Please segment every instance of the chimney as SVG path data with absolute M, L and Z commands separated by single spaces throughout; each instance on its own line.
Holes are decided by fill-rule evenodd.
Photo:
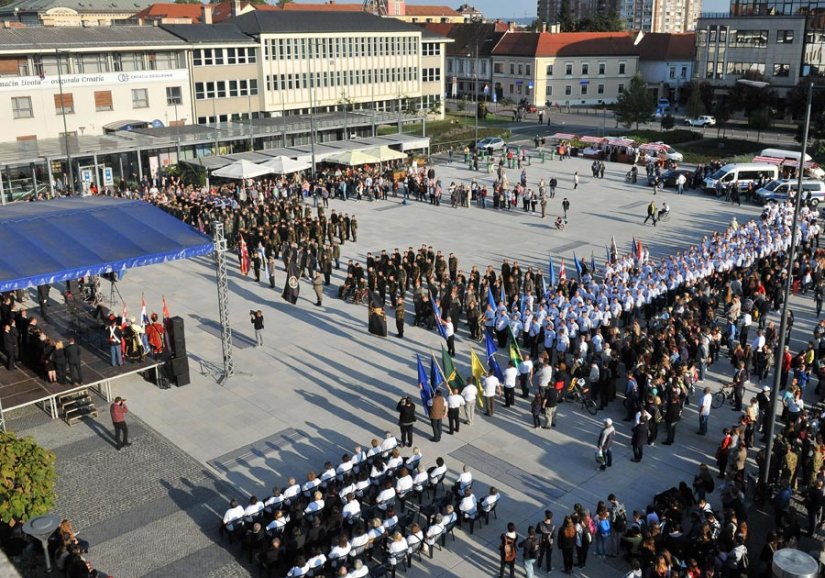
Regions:
M 516 30 L 516 26 L 515 22 L 511 21 L 508 21 L 507 25 L 507 29 L 509 32 L 513 32 Z
M 137 21 L 138 26 L 143 26 L 144 24 L 145 23 L 143 18 L 138 18 Z
M 541 22 L 541 32 L 547 32 L 548 29 L 547 24 L 546 22 Z
M 560 23 L 558 22 L 554 22 L 556 23 L 551 24 L 549 28 L 549 32 L 553 34 L 558 34 L 561 32 Z
M 160 22 L 159 21 L 158 19 L 153 19 L 152 23 L 153 27 L 158 27 Z
M 231 16 L 234 17 L 239 16 L 241 11 L 241 4 L 240 0 L 231 0 Z
M 201 19 L 202 23 L 211 25 L 213 23 L 212 16 L 212 11 L 213 7 L 210 5 L 203 5 L 201 11 Z

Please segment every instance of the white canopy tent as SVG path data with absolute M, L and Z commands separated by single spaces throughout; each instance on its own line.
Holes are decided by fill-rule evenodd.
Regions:
M 212 176 L 215 176 L 230 179 L 248 179 L 253 178 L 267 174 L 271 174 L 273 171 L 271 168 L 245 160 L 240 160 L 212 172 Z
M 311 163 L 293 159 L 285 156 L 276 156 L 260 164 L 260 166 L 270 168 L 272 173 L 279 175 L 291 174 L 309 169 L 311 167 Z

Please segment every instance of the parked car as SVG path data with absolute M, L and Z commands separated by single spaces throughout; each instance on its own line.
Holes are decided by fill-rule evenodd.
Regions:
M 678 163 L 683 162 L 684 158 L 682 154 L 671 147 L 661 142 L 651 143 L 654 144 L 665 146 L 664 152 L 666 159 Z M 649 158 L 654 159 L 658 158 L 659 153 L 653 151 L 642 147 L 642 152 Z
M 661 186 L 665 187 L 674 188 L 676 187 L 676 180 L 681 173 L 686 178 L 685 187 L 689 188 L 690 183 L 692 182 L 694 171 L 686 169 L 674 169 L 672 170 L 667 170 L 661 174 L 660 179 Z M 652 179 L 648 179 L 648 185 L 652 187 Z
M 660 107 L 670 107 L 670 102 L 668 98 L 659 98 L 658 101 L 657 106 Z
M 498 137 L 487 137 L 475 143 L 475 149 L 478 150 L 496 151 L 504 149 L 505 144 L 504 140 Z
M 685 118 L 685 125 L 693 126 L 697 127 L 714 126 L 716 125 L 716 121 L 715 117 L 707 115 L 703 115 L 695 118 Z

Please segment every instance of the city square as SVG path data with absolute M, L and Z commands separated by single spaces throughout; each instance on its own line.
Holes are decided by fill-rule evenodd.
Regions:
M 115 453 L 107 415 L 70 428 L 37 415 L 10 416 L 10 428 L 35 438 L 58 453 L 59 507 L 94 545 L 94 564 L 116 575 L 243 576 L 253 572 L 237 555 L 238 546 L 219 540 L 217 526 L 230 498 L 267 497 L 273 485 L 284 486 L 288 477 L 304 478 L 304 474 L 389 431 L 398 436 L 396 404 L 401 397 L 411 395 L 417 406 L 414 445 L 420 448 L 429 467 L 439 455 L 445 459 L 451 483 L 466 465 L 472 471 L 479 495 L 492 485 L 503 495 L 497 518 L 471 535 L 463 531 L 431 560 L 413 564 L 410 574 L 484 576 L 497 571 L 499 535 L 510 520 L 523 532 L 549 508 L 561 516 L 577 502 L 589 507 L 614 492 L 630 511 L 645 508 L 657 494 L 694 477 L 700 463 L 710 463 L 722 428 L 733 424 L 737 415 L 725 407 L 711 412 L 709 437 L 696 436 L 698 395 L 689 401 L 673 447 L 651 447 L 643 463 L 630 462 L 629 432 L 620 398 L 593 418 L 574 404 L 561 404 L 556 430 L 532 430 L 527 399 L 488 418 L 478 414 L 473 424 L 435 444 L 418 399 L 416 356 L 440 358 L 441 339 L 435 331 L 409 326 L 403 339 L 368 334 L 366 308 L 334 298 L 344 270 L 335 270 L 322 307 L 313 307 L 310 285 L 302 280 L 300 300 L 293 306 L 280 297 L 287 273 L 278 270 L 275 289 L 240 274 L 236 256 L 230 256 L 230 306 L 236 375 L 223 382 L 213 258 L 208 257 L 130 270 L 118 286 L 129 312 L 138 312 L 142 294 L 153 312 L 164 296 L 172 315 L 184 317 L 192 378 L 191 386 L 162 390 L 138 377 L 116 381 L 113 394 L 129 399 L 133 446 Z M 544 220 L 515 206 L 512 211 L 431 205 L 389 196 L 388 201 L 330 201 L 330 208 L 359 217 L 359 241 L 342 246 L 341 262 L 364 261 L 366 253 L 431 245 L 435 250 L 458 255 L 460 268 L 498 266 L 503 259 L 546 270 L 549 258 L 575 276 L 573 253 L 589 262 L 592 253 L 599 269 L 605 261 L 605 248 L 614 238 L 621 253 L 629 252 L 632 239 L 641 240 L 654 259 L 680 251 L 736 219 L 741 223 L 759 216 L 758 207 L 732 205 L 700 191 L 665 190 L 654 196 L 650 187 L 625 183 L 626 165 L 608 163 L 604 179 L 590 178 L 590 160 L 572 158 L 528 165 L 528 186 L 555 177 L 560 183 Z M 593 456 L 603 417 L 613 417 L 618 432 L 614 466 L 609 472 L 599 472 Z M 472 171 L 458 161 L 433 166 L 441 183 L 490 184 L 493 175 Z M 808 338 L 815 322 L 810 298 L 795 298 L 794 351 Z M 484 349 L 458 328 L 456 364 L 461 375 L 470 375 L 470 349 L 483 358 Z M 614 576 L 627 571 L 627 563 L 621 559 L 593 560 L 580 573 L 586 576 Z M 672 219 L 655 227 L 642 224 L 650 200 L 671 205 Z M 263 348 L 257 348 L 247 313 L 261 308 L 265 321 Z M 731 369 L 723 359 L 710 368 L 709 386 L 729 382 Z M 568 226 L 561 232 L 552 225 L 564 198 L 570 199 Z M 518 181 L 520 170 L 508 169 L 510 182 Z M 573 190 L 573 174 L 579 172 L 581 183 Z

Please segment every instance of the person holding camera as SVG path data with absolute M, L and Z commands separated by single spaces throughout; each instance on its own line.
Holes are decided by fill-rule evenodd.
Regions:
M 255 334 L 256 342 L 256 347 L 263 347 L 263 341 L 262 332 L 264 328 L 264 322 L 263 315 L 261 310 L 250 310 L 250 320 L 253 325 Z
M 413 426 L 416 420 L 416 410 L 414 404 L 409 396 L 404 396 L 399 402 L 396 409 L 399 413 L 399 424 L 401 432 L 401 439 L 400 446 L 412 447 L 413 441 Z
M 124 418 L 128 412 L 128 408 L 126 405 L 126 400 L 118 396 L 110 408 L 110 412 L 114 428 L 115 434 L 116 449 L 119 450 L 123 447 L 127 447 L 132 445 L 128 440 L 128 428 Z

